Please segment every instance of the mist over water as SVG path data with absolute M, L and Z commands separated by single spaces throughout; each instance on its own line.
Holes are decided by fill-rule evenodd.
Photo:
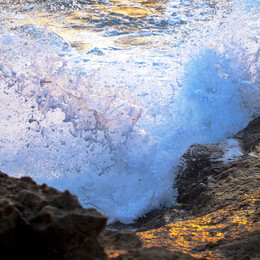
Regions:
M 180 157 L 192 143 L 204 144 L 222 141 L 245 127 L 250 120 L 260 114 L 259 59 L 259 1 L 171 1 L 167 2 L 137 1 L 118 2 L 104 1 L 99 2 L 71 1 L 29 1 L 24 4 L 1 1 L 0 28 L 0 170 L 15 176 L 30 175 L 39 183 L 46 183 L 62 190 L 67 189 L 78 196 L 83 206 L 96 208 L 109 217 L 110 222 L 119 220 L 124 223 L 130 223 L 153 209 L 170 206 L 174 203 L 176 192 L 172 187 L 174 180 L 174 170 Z

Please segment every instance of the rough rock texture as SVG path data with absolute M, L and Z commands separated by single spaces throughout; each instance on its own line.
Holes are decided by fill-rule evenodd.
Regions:
M 108 227 L 120 229 L 130 228 L 138 231 L 118 231 L 104 230 L 106 218 L 93 209 L 83 209 L 75 196 L 71 195 L 68 191 L 60 192 L 46 185 L 37 185 L 29 176 L 18 179 L 10 177 L 0 172 L 0 241 L 1 255 L 8 255 L 8 259 L 16 259 L 23 257 L 27 259 L 80 259 L 107 259 L 107 254 L 111 259 L 122 260 L 151 260 L 200 259 L 260 259 L 260 117 L 251 122 L 245 129 L 234 136 L 239 142 L 245 154 L 235 161 L 225 162 L 221 161 L 224 152 L 220 144 L 203 145 L 196 144 L 192 145 L 183 156 L 178 171 L 175 181 L 175 187 L 179 190 L 178 202 L 171 208 L 160 212 L 154 211 L 148 214 L 133 225 L 118 225 Z
M 122 250 L 135 249 L 139 248 L 143 245 L 142 244 L 139 238 L 136 236 L 135 232 L 130 231 L 126 230 L 120 231 L 114 231 L 104 230 L 101 234 L 99 238 L 100 243 L 106 247 L 106 249 L 113 250 Z
M 115 260 L 128 260 L 132 259 L 139 260 L 187 260 L 198 259 L 186 254 L 179 252 L 172 252 L 168 251 L 164 248 L 160 247 L 152 247 L 150 248 L 141 248 L 137 250 L 132 250 L 125 254 L 123 254 L 115 258 Z
M 178 172 L 176 176 L 175 183 L 179 195 L 177 201 L 182 204 L 182 208 L 186 210 L 188 209 L 192 210 L 193 214 L 206 213 L 216 208 L 212 207 L 218 204 L 220 208 L 228 205 L 229 201 L 233 201 L 234 196 L 238 197 L 249 190 L 259 186 L 259 157 L 257 154 L 257 146 L 260 141 L 260 116 L 254 120 L 243 130 L 238 133 L 233 137 L 240 141 L 240 145 L 243 149 L 244 156 L 230 163 L 224 163 L 220 160 L 224 153 L 219 144 L 202 145 L 196 144 L 192 145 L 182 157 Z M 221 192 L 222 196 L 215 196 Z M 233 188 L 233 192 L 229 191 Z
M 31 259 L 107 259 L 103 249 L 97 239 L 98 234 L 102 231 L 106 224 L 106 218 L 100 214 L 94 209 L 83 209 L 75 196 L 71 195 L 68 191 L 60 192 L 44 184 L 38 186 L 30 177 L 23 177 L 20 179 L 12 178 L 0 171 L 0 242 L 1 254 L 9 257 L 5 259 L 21 259 L 19 258 Z
M 137 234 L 143 243 L 143 247 L 159 246 L 167 248 L 169 250 L 186 252 L 197 257 L 205 257 L 208 259 L 260 259 L 260 117 L 251 122 L 246 128 L 233 137 L 238 139 L 243 150 L 244 155 L 234 161 L 226 162 L 221 161 L 223 153 L 219 144 L 202 146 L 197 144 L 191 146 L 183 156 L 175 182 L 175 187 L 179 190 L 178 203 L 171 208 L 162 212 L 160 218 L 157 217 L 161 224 L 164 217 L 165 223 L 159 228 L 138 232 Z
M 188 209 L 193 209 L 194 205 L 202 204 L 206 204 L 210 199 L 210 197 L 200 195 L 207 190 L 207 184 L 209 183 L 214 184 L 215 180 L 213 176 L 217 175 L 221 168 L 222 164 L 220 161 L 216 161 L 215 158 L 219 159 L 224 153 L 219 149 L 217 145 L 211 145 L 205 146 L 197 144 L 193 144 L 181 158 L 181 162 L 179 166 L 178 172 L 175 179 L 175 187 L 177 188 L 179 196 L 177 198 L 177 202 L 183 203 L 183 208 Z
M 246 154 L 250 152 L 260 140 L 260 117 L 257 117 L 257 118 L 250 122 L 248 126 L 244 129 L 236 134 L 234 137 L 240 140 L 242 148 L 244 149 L 244 151 Z

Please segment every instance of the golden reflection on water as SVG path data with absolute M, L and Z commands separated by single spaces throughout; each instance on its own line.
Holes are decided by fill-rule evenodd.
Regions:
M 47 28 L 48 32 L 53 32 L 61 37 L 66 41 L 70 42 L 72 46 L 80 51 L 90 51 L 93 47 L 102 48 L 109 46 L 112 48 L 131 48 L 139 45 L 142 49 L 147 48 L 153 48 L 158 49 L 158 37 L 160 42 L 159 46 L 164 48 L 164 46 L 171 48 L 178 45 L 184 38 L 188 38 L 189 32 L 202 27 L 200 22 L 203 23 L 211 17 L 210 13 L 215 7 L 215 3 L 207 7 L 207 11 L 192 1 L 188 1 L 188 4 L 184 4 L 180 1 L 176 1 L 173 11 L 169 5 L 170 0 L 132 0 L 80 1 L 75 0 L 53 1 L 11 1 L 7 3 L 0 0 L 0 8 L 3 10 L 0 13 L 0 31 L 1 27 L 10 31 L 27 24 L 32 24 L 39 28 Z M 170 40 L 165 42 L 165 34 L 169 34 Z M 188 25 L 191 19 L 196 25 L 192 23 Z M 211 2 L 207 0 L 202 2 Z
M 213 251 L 210 246 L 207 248 L 208 245 L 215 244 L 223 239 L 237 239 L 243 236 L 244 232 L 260 231 L 260 225 L 259 221 L 254 221 L 250 218 L 255 211 L 256 207 L 256 202 L 260 203 L 259 195 L 260 189 L 258 188 L 243 196 L 242 205 L 230 206 L 224 209 L 221 209 L 201 217 L 189 219 L 190 220 L 180 220 L 166 225 L 161 228 L 138 233 L 137 234 L 142 241 L 145 247 L 160 246 L 165 247 L 169 250 L 180 251 L 187 253 L 189 253 L 195 257 L 205 257 L 208 259 L 223 259 L 223 257 L 217 249 Z M 195 248 L 197 251 L 199 247 L 204 249 L 199 254 L 198 251 L 194 252 Z M 244 208 L 243 205 L 247 205 Z
M 163 11 L 166 7 L 166 2 L 162 1 L 148 0 L 133 0 L 129 1 L 115 0 L 111 0 L 104 3 L 92 2 L 78 6 L 66 7 L 66 1 L 64 1 L 65 7 L 55 11 L 55 3 L 53 3 L 54 8 L 46 7 L 49 2 L 44 3 L 35 3 L 36 8 L 32 8 L 22 12 L 23 5 L 17 1 L 7 4 L 0 2 L 0 7 L 4 10 L 9 10 L 9 12 L 0 12 L 0 25 L 9 30 L 28 24 L 33 24 L 40 28 L 48 28 L 48 30 L 60 36 L 71 43 L 75 47 L 81 50 L 88 50 L 96 43 L 95 35 L 91 35 L 91 31 L 99 31 L 106 30 L 106 27 L 113 28 L 119 32 L 127 33 L 134 32 L 138 32 L 143 29 L 148 30 L 155 26 L 153 22 L 149 24 L 147 29 L 145 24 L 146 22 L 141 21 L 153 15 L 153 21 L 163 17 Z M 122 47 L 130 46 L 133 42 L 123 41 Z M 140 37 L 133 41 L 137 44 Z M 143 45 L 142 42 L 148 42 L 141 39 L 140 45 Z M 117 44 L 121 44 L 120 40 Z M 31 6 L 34 3 L 30 2 Z
M 118 14 L 125 15 L 131 17 L 139 18 L 141 17 L 145 17 L 153 14 L 150 10 L 145 8 L 135 7 L 124 5 L 126 6 L 120 6 L 112 7 L 110 10 L 110 12 L 114 12 Z

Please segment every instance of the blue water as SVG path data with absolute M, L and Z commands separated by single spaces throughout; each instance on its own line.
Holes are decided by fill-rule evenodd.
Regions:
M 46 183 L 62 190 L 67 189 L 78 196 L 81 203 L 86 207 L 94 207 L 109 217 L 110 222 L 118 221 L 130 223 L 152 210 L 173 205 L 177 194 L 173 187 L 175 169 L 180 157 L 192 143 L 204 144 L 222 141 L 244 128 L 250 120 L 260 114 L 259 57 L 259 1 L 236 0 L 232 1 L 171 1 L 165 2 L 122 1 L 118 2 L 105 1 L 95 2 L 74 1 L 40 2 L 34 1 L 21 5 L 1 1 L 0 27 L 0 170 L 15 176 L 30 175 L 39 183 Z

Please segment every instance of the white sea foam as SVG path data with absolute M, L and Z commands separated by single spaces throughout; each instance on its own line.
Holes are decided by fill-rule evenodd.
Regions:
M 221 142 L 220 146 L 224 152 L 223 158 L 218 159 L 226 163 L 237 160 L 237 159 L 243 155 L 243 153 L 242 151 L 239 143 L 238 140 L 230 138 L 231 139 L 224 140 L 226 141 Z
M 161 47 L 143 49 L 139 47 L 111 50 L 105 47 L 101 56 L 98 52 L 79 53 L 62 39 L 36 26 L 25 27 L 17 33 L 3 32 L 0 39 L 0 105 L 1 111 L 0 134 L 0 169 L 15 176 L 30 175 L 39 183 L 44 182 L 63 190 L 68 189 L 78 196 L 84 206 L 93 206 L 109 217 L 110 221 L 119 221 L 129 223 L 153 209 L 171 205 L 174 201 L 176 194 L 172 187 L 174 176 L 174 168 L 183 152 L 193 143 L 214 143 L 231 136 L 246 126 L 250 119 L 260 114 L 258 30 L 254 22 L 260 18 L 255 6 L 247 4 L 243 9 L 236 6 L 240 1 L 228 2 L 228 16 L 222 3 L 217 4 L 217 14 L 208 13 L 209 21 L 205 23 L 195 14 L 194 19 L 183 27 L 177 45 L 174 32 L 160 35 L 162 43 Z M 169 23 L 175 24 L 176 20 L 170 15 L 165 16 Z M 166 15 L 172 12 L 176 5 L 169 5 Z M 210 8 L 205 4 L 204 9 Z

